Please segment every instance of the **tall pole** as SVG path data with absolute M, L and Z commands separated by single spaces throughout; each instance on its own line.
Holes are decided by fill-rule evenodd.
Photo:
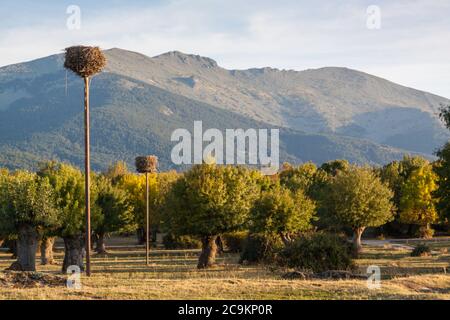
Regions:
M 150 173 L 146 172 L 146 263 L 148 267 L 149 265 L 149 254 L 150 236 L 150 230 L 149 211 L 149 174 Z
M 86 261 L 86 275 L 89 276 L 91 275 L 91 263 L 90 259 L 91 243 L 91 223 L 90 200 L 90 130 L 89 97 L 89 77 L 84 77 L 85 87 L 85 150 L 85 202 L 86 224 Z

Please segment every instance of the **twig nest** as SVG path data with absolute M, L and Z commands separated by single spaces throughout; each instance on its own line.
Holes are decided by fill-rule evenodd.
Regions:
M 98 47 L 78 46 L 74 46 L 65 49 L 65 60 L 64 67 L 72 71 L 79 76 L 83 78 L 90 77 L 102 71 L 106 65 L 106 58 L 103 53 Z
M 149 156 L 141 156 L 136 158 L 135 161 L 136 168 L 139 173 L 151 173 L 156 172 L 158 163 L 158 159 L 155 155 L 151 155 Z

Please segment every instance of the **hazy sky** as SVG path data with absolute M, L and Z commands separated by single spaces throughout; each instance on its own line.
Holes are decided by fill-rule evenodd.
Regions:
M 189 0 L 141 1 L 137 0 L 117 1 L 48 1 L 17 1 L 3 0 L 0 9 L 0 66 L 33 59 L 60 52 L 65 47 L 75 44 L 95 44 L 105 48 L 118 47 L 143 53 L 151 56 L 174 50 L 207 56 L 216 60 L 220 66 L 235 69 L 269 66 L 278 68 L 302 70 L 327 66 L 343 66 L 360 70 L 415 88 L 450 97 L 450 0 L 358 0 L 349 1 L 323 0 L 310 1 L 290 0 L 267 1 L 263 0 Z M 68 5 L 77 5 L 81 10 L 81 29 L 72 31 L 66 26 L 69 16 L 66 12 Z M 368 14 L 367 7 L 376 4 L 381 10 L 381 29 L 371 29 L 367 27 Z

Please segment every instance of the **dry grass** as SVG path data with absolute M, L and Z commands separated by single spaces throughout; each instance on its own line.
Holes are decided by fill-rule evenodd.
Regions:
M 245 266 L 237 265 L 237 255 L 225 254 L 219 258 L 217 267 L 210 270 L 199 271 L 195 269 L 198 250 L 152 250 L 152 265 L 148 267 L 144 265 L 144 249 L 129 248 L 113 249 L 109 255 L 93 257 L 94 273 L 91 278 L 82 277 L 83 288 L 79 290 L 71 290 L 64 287 L 43 287 L 23 289 L 0 287 L 0 299 L 450 299 L 450 275 L 443 273 L 450 265 L 450 254 L 441 252 L 430 257 L 416 258 L 409 257 L 409 250 L 394 250 L 388 247 L 384 248 L 367 248 L 365 254 L 358 261 L 360 273 L 364 274 L 368 265 L 377 265 L 381 267 L 382 275 L 382 288 L 377 290 L 369 290 L 365 280 L 283 280 L 281 276 L 285 270 L 272 270 L 263 266 Z M 5 269 L 12 261 L 10 255 L 3 252 L 0 255 L 0 268 Z M 60 266 L 40 266 L 39 271 L 58 274 Z M 57 252 L 57 259 L 61 262 L 62 252 Z M 440 247 L 446 246 L 441 243 Z

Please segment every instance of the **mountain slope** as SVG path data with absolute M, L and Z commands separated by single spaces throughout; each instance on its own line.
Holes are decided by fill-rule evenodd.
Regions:
M 185 54 L 175 51 L 151 58 L 138 54 L 118 49 L 108 50 L 109 64 L 108 71 L 128 76 L 185 96 L 251 117 L 256 120 L 283 126 L 312 133 L 338 133 L 360 138 L 366 138 L 376 142 L 413 151 L 431 153 L 450 137 L 437 116 L 439 105 L 450 103 L 448 99 L 417 90 L 398 85 L 389 81 L 361 72 L 344 68 L 325 68 L 304 71 L 280 70 L 269 68 L 242 70 L 227 70 L 219 67 L 215 61 L 208 58 Z
M 92 160 L 94 169 L 103 169 L 113 161 L 123 159 L 132 164 L 136 155 L 154 153 L 160 157 L 163 169 L 171 168 L 170 151 L 174 144 L 170 139 L 171 132 L 178 128 L 185 128 L 192 132 L 193 122 L 198 119 L 204 121 L 204 128 L 267 128 L 281 125 L 281 161 L 297 162 L 310 160 L 318 163 L 337 158 L 346 158 L 353 162 L 380 164 L 399 158 L 407 151 L 380 145 L 367 139 L 373 137 L 361 134 L 362 139 L 348 136 L 360 131 L 345 127 L 345 136 L 328 128 L 328 112 L 318 112 L 320 106 L 311 104 L 312 95 L 296 93 L 293 97 L 289 92 L 294 89 L 317 86 L 312 79 L 307 80 L 311 71 L 300 72 L 259 69 L 243 71 L 229 71 L 221 68 L 211 59 L 174 52 L 151 58 L 124 50 L 115 49 L 106 51 L 108 62 L 107 70 L 92 80 Z M 56 55 L 21 64 L 0 68 L 0 164 L 13 168 L 22 167 L 35 167 L 40 159 L 61 159 L 81 165 L 83 158 L 82 107 L 82 81 L 64 70 L 62 66 L 63 56 Z M 287 115 L 290 109 L 302 115 L 303 126 L 293 115 Z M 396 97 L 398 105 L 403 98 L 405 104 L 411 103 L 411 97 L 405 93 L 405 97 Z M 398 107 L 410 117 L 416 116 L 405 107 Z M 333 95 L 333 85 L 328 84 L 327 95 Z M 347 82 L 335 75 L 335 83 Z M 323 131 L 313 126 L 325 123 Z M 431 95 L 432 104 L 440 98 Z M 424 97 L 423 93 L 418 93 L 419 100 Z M 399 144 L 403 143 L 400 131 Z M 439 126 L 433 126 L 433 130 L 438 130 Z M 396 108 L 389 108 L 389 113 Z

